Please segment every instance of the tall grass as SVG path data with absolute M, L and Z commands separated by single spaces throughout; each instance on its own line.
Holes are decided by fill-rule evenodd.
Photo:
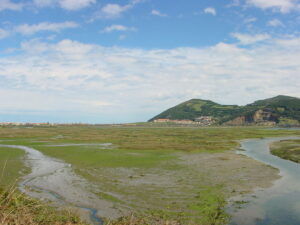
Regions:
M 0 225 L 76 225 L 85 225 L 86 223 L 82 222 L 79 218 L 68 211 L 58 211 L 51 207 L 46 204 L 39 201 L 31 198 L 19 192 L 14 187 L 10 187 L 12 188 L 6 190 L 0 189 Z
M 83 222 L 78 217 L 74 215 L 69 211 L 58 211 L 53 208 L 42 202 L 29 197 L 22 193 L 17 190 L 16 184 L 18 180 L 17 178 L 13 184 L 7 185 L 0 187 L 0 225 L 76 225 L 87 225 Z M 8 160 L 6 160 L 1 171 L 0 183 L 5 183 L 4 176 Z

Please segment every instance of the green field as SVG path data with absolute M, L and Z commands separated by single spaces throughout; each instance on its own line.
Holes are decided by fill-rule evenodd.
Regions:
M 284 141 L 276 142 L 271 145 L 271 153 L 275 155 L 284 159 L 290 160 L 295 162 L 300 163 L 300 140 L 286 140 Z
M 89 188 L 101 198 L 114 202 L 115 207 L 125 209 L 145 218 L 149 216 L 166 220 L 175 220 L 185 224 L 191 223 L 204 224 L 225 224 L 228 218 L 224 210 L 226 199 L 231 196 L 248 192 L 257 186 L 266 186 L 264 175 L 278 173 L 274 170 L 245 157 L 234 154 L 231 150 L 239 146 L 238 140 L 250 138 L 260 138 L 274 136 L 289 136 L 300 135 L 300 130 L 282 130 L 240 127 L 228 128 L 223 127 L 209 128 L 192 128 L 136 126 L 56 126 L 58 127 L 32 128 L 0 128 L 0 137 L 3 144 L 14 144 L 32 147 L 50 156 L 61 159 L 71 164 L 76 173 L 88 180 L 92 184 Z M 53 146 L 63 144 L 100 144 L 103 143 L 113 143 L 107 150 L 102 146 L 95 145 Z M 0 148 L 2 152 L 8 153 L 11 149 Z M 19 154 L 15 159 L 21 156 L 23 152 L 15 151 Z M 7 169 L 16 173 L 16 169 Z M 258 170 L 267 172 L 259 174 Z M 13 181 L 17 176 L 11 175 Z
M 251 127 L 233 127 L 229 128 L 223 127 L 210 128 L 166 127 L 142 127 L 134 126 L 130 127 L 124 126 L 115 127 L 111 126 L 57 126 L 59 127 L 31 128 L 0 128 L 0 137 L 2 141 L 8 140 L 8 144 L 29 144 L 30 146 L 39 145 L 43 145 L 43 142 L 48 142 L 53 144 L 68 143 L 111 143 L 117 146 L 121 150 L 162 150 L 197 151 L 213 151 L 211 152 L 227 150 L 238 146 L 238 141 L 246 138 L 257 138 L 273 136 L 298 135 L 300 131 L 294 130 L 284 130 L 266 129 Z
M 9 148 L 5 148 L 1 147 L 0 150 L 0 186 L 5 188 L 10 187 L 17 183 L 18 179 L 23 175 L 28 172 L 29 169 L 25 167 L 22 161 L 23 158 L 25 154 L 22 150 Z

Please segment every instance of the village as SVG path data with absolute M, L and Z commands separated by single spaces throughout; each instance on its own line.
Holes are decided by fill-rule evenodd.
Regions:
M 0 122 L 0 126 L 53 126 L 57 124 L 51 123 L 31 123 L 25 122 L 27 123 L 21 122 Z
M 182 124 L 189 125 L 193 124 L 203 126 L 208 126 L 212 125 L 216 122 L 214 118 L 210 116 L 200 116 L 202 117 L 198 117 L 193 120 L 186 119 L 180 120 L 175 120 L 164 118 L 160 119 L 156 119 L 152 121 L 155 123 L 169 123 Z

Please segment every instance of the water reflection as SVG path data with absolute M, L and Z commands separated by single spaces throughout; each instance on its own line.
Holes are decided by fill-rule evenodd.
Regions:
M 271 188 L 258 190 L 253 194 L 246 196 L 232 198 L 233 201 L 247 201 L 247 204 L 240 205 L 240 209 L 233 207 L 229 208 L 229 213 L 233 216 L 230 225 L 281 225 L 285 224 L 292 225 L 300 225 L 300 164 L 279 158 L 270 154 L 269 147 L 271 142 L 290 139 L 299 139 L 299 137 L 285 137 L 283 138 L 272 138 L 249 140 L 243 141 L 241 148 L 247 151 L 239 152 L 239 154 L 244 154 L 274 167 L 280 169 L 281 179 L 277 180 Z

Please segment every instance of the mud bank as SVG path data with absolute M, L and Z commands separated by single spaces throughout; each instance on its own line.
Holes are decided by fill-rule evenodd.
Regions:
M 0 145 L 0 147 L 4 147 L 15 148 L 23 150 L 27 153 L 25 160 L 26 165 L 31 168 L 31 173 L 23 177 L 22 181 L 19 185 L 21 191 L 35 198 L 49 200 L 53 202 L 56 206 L 65 208 L 67 207 L 77 212 L 86 220 L 95 224 L 102 224 L 103 222 L 101 218 L 104 217 L 116 218 L 122 215 L 121 210 L 113 208 L 113 204 L 111 202 L 98 198 L 90 189 L 91 185 L 84 179 L 75 174 L 70 164 L 67 164 L 62 161 L 49 157 L 34 149 L 25 146 L 11 145 Z
M 184 211 L 190 212 L 189 205 L 198 203 L 197 194 L 207 187 L 221 187 L 221 190 L 226 198 L 252 192 L 257 187 L 267 188 L 271 186 L 274 180 L 280 178 L 278 170 L 243 155 L 237 154 L 233 151 L 205 153 L 194 153 L 174 152 L 171 160 L 166 160 L 154 167 L 146 168 L 116 167 L 98 168 L 94 167 L 77 169 L 75 173 L 71 164 L 49 157 L 34 149 L 23 146 L 9 145 L 0 145 L 4 147 L 18 148 L 27 152 L 26 163 L 33 171 L 26 176 L 20 185 L 21 190 L 32 197 L 51 200 L 57 205 L 63 207 L 69 207 L 79 212 L 82 216 L 97 224 L 101 224 L 100 218 L 107 218 L 112 219 L 137 211 L 144 212 L 148 210 L 163 210 L 172 205 L 168 210 L 176 213 L 179 208 Z M 60 145 L 48 145 L 53 147 L 66 146 L 79 146 L 83 144 L 64 144 Z M 93 144 L 86 144 L 90 147 L 98 147 Z M 111 148 L 106 143 L 102 148 Z M 107 192 L 111 201 L 107 199 Z

